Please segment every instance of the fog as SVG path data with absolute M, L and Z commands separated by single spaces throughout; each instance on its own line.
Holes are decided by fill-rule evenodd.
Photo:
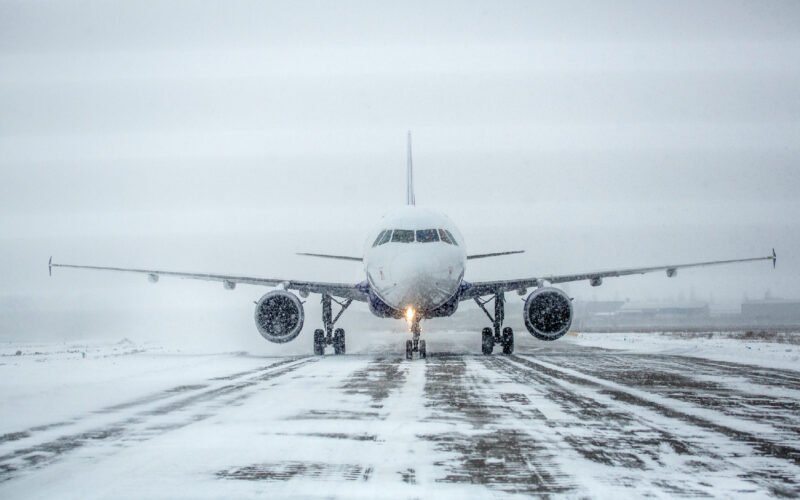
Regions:
M 775 246 L 779 257 L 776 270 L 768 263 L 683 271 L 673 280 L 660 274 L 607 280 L 599 289 L 577 282 L 565 287 L 577 299 L 669 300 L 689 295 L 734 309 L 744 297 L 800 297 L 800 221 L 800 5 L 796 2 L 362 2 L 205 2 L 25 1 L 0 3 L 0 339 L 152 336 L 183 341 L 200 336 L 240 346 L 263 343 L 252 324 L 252 304 L 265 290 L 244 285 L 226 292 L 219 284 L 162 279 L 155 287 L 142 277 L 58 269 L 48 278 L 48 256 L 59 262 L 334 281 L 362 281 L 360 264 L 295 257 L 295 251 L 360 255 L 367 232 L 385 212 L 405 201 L 405 131 L 413 132 L 417 204 L 445 211 L 462 229 L 470 254 L 525 248 L 526 254 L 469 262 L 468 281 L 767 255 Z M 318 296 L 310 296 L 305 332 L 319 324 Z

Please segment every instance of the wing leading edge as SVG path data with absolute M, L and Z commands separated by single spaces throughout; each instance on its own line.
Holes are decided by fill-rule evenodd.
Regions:
M 777 259 L 774 248 L 771 255 L 741 259 L 723 260 L 693 263 L 632 268 L 563 275 L 554 275 L 511 280 L 488 281 L 465 283 L 461 296 L 461 300 L 467 300 L 480 296 L 541 286 L 545 283 L 555 284 L 587 280 L 596 286 L 602 284 L 602 278 L 617 277 L 661 271 L 666 271 L 667 277 L 674 277 L 679 269 L 768 260 L 772 261 L 774 267 Z
M 359 284 L 337 283 L 278 279 L 216 274 L 182 272 L 114 267 L 76 265 L 72 264 L 60 264 L 52 262 L 52 256 L 48 265 L 50 274 L 55 267 L 104 271 L 113 271 L 148 275 L 151 282 L 157 282 L 160 276 L 164 276 L 187 279 L 222 282 L 225 288 L 232 289 L 238 284 L 243 284 L 267 286 L 282 286 L 287 289 L 310 293 L 328 294 L 339 297 L 362 301 L 367 301 L 367 288 Z
M 477 254 L 467 255 L 466 258 L 468 260 L 485 258 L 517 254 L 526 252 L 523 250 L 512 250 L 514 251 L 493 252 L 495 253 Z
M 362 262 L 363 260 L 361 257 L 347 256 L 327 254 L 311 253 L 300 252 L 296 255 L 324 258 L 339 260 L 344 260 Z

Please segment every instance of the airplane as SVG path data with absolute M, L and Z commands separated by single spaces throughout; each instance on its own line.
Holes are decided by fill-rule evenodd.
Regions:
M 346 353 L 345 331 L 334 326 L 344 312 L 354 301 L 365 302 L 373 314 L 382 318 L 406 319 L 412 336 L 405 343 L 406 359 L 427 357 L 426 343 L 421 337 L 421 320 L 454 315 L 462 301 L 473 300 L 488 317 L 492 326 L 481 329 L 482 353 L 490 356 L 497 344 L 507 356 L 514 352 L 514 331 L 509 327 L 503 327 L 505 312 L 505 292 L 513 292 L 526 297 L 523 308 L 525 327 L 538 340 L 553 341 L 568 333 L 573 317 L 572 298 L 554 285 L 587 280 L 591 286 L 600 286 L 606 278 L 665 271 L 667 277 L 675 277 L 679 269 L 768 260 L 775 266 L 777 258 L 774 248 L 768 256 L 672 265 L 663 265 L 561 275 L 544 275 L 497 281 L 465 281 L 464 276 L 467 262 L 474 259 L 491 258 L 524 252 L 517 250 L 478 254 L 467 254 L 464 238 L 454 223 L 442 213 L 415 205 L 411 136 L 407 135 L 406 205 L 387 213 L 370 233 L 361 257 L 301 252 L 304 256 L 362 262 L 366 279 L 358 283 L 337 283 L 242 276 L 53 263 L 51 256 L 48 266 L 50 276 L 55 267 L 145 274 L 155 284 L 161 276 L 222 282 L 224 289 L 232 290 L 239 284 L 260 285 L 275 288 L 262 296 L 256 303 L 254 318 L 257 329 L 263 338 L 273 343 L 284 343 L 294 340 L 303 328 L 305 316 L 301 299 L 312 293 L 321 295 L 323 328 L 314 330 L 313 351 L 315 355 L 324 355 L 327 346 L 332 346 L 335 355 Z M 337 315 L 333 315 L 333 302 L 340 306 Z M 486 307 L 491 301 L 494 314 Z

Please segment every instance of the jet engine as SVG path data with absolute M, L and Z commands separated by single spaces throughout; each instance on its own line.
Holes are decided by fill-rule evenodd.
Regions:
M 527 297 L 524 306 L 524 316 L 526 328 L 535 337 L 540 340 L 551 341 L 560 338 L 567 332 L 571 325 L 573 314 L 571 299 L 560 289 L 549 287 L 545 287 L 536 290 Z
M 304 309 L 298 297 L 291 293 L 283 290 L 274 290 L 261 297 L 256 306 L 254 318 L 259 332 L 266 340 L 277 343 L 289 342 L 298 336 L 303 326 L 304 318 Z

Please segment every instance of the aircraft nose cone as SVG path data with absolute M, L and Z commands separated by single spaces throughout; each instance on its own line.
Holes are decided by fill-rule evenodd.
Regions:
M 446 302 L 453 294 L 457 285 L 458 274 L 447 265 L 432 259 L 422 260 L 410 258 L 403 258 L 393 262 L 392 273 L 393 280 L 396 284 L 394 297 L 397 307 L 404 308 L 408 306 L 423 310 L 436 308 Z

